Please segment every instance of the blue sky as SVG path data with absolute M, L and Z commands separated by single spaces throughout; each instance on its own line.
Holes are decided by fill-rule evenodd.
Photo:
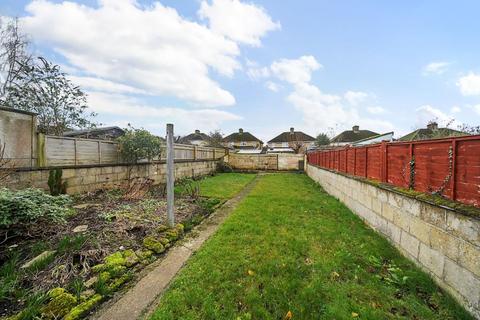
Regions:
M 267 141 L 292 126 L 313 135 L 323 132 L 337 133 L 356 124 L 376 132 L 395 131 L 397 138 L 435 118 L 441 123 L 480 125 L 480 18 L 480 1 L 245 1 L 233 0 L 175 1 L 92 0 L 67 2 L 55 0 L 1 0 L 0 15 L 24 17 L 25 32 L 30 34 L 37 52 L 60 64 L 88 93 L 91 108 L 99 113 L 99 122 L 124 126 L 128 123 L 163 135 L 166 122 L 174 122 L 178 134 L 186 134 L 197 128 L 207 132 L 218 129 L 227 134 L 241 127 Z

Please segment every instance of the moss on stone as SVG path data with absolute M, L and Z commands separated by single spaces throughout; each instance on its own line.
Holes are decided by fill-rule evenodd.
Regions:
M 143 243 L 144 247 L 158 254 L 159 254 L 165 251 L 165 249 L 162 243 L 151 236 L 146 236 L 148 237 L 144 238 Z
M 177 240 L 179 236 L 178 231 L 175 229 L 170 229 L 166 231 L 164 235 L 170 242 Z
M 132 249 L 128 249 L 123 252 L 123 256 L 125 260 L 125 266 L 127 267 L 131 267 L 135 265 L 139 262 L 139 258 Z
M 73 295 L 69 293 L 63 288 L 54 288 L 48 292 L 48 295 L 51 300 L 46 306 L 41 309 L 42 318 L 49 319 L 59 319 L 66 315 L 77 303 L 77 298 Z
M 140 249 L 135 252 L 137 256 L 142 262 L 146 260 L 150 260 L 150 259 L 153 255 L 153 251 L 149 250 L 140 250 Z
M 75 307 L 65 316 L 64 320 L 74 320 L 82 318 L 84 316 L 90 311 L 101 301 L 103 297 L 99 294 L 96 294 L 84 302 Z
M 122 252 L 120 251 L 113 253 L 106 257 L 104 261 L 105 261 L 105 264 L 109 267 L 111 267 L 119 265 L 125 265 L 125 259 Z
M 159 238 L 160 243 L 162 243 L 162 245 L 167 246 L 170 242 L 170 240 L 164 237 L 160 237 L 162 238 Z
M 96 273 L 103 271 L 106 269 L 106 265 L 103 263 L 99 264 L 98 264 L 92 267 L 92 271 Z
M 183 235 L 184 233 L 184 225 L 179 223 L 175 226 L 175 228 L 176 230 L 179 235 Z
M 156 229 L 156 231 L 160 233 L 165 231 L 169 229 L 167 226 L 163 225 L 159 225 Z
M 119 287 L 132 278 L 131 274 L 124 274 L 119 278 L 114 280 L 109 284 L 109 288 L 112 292 L 118 290 Z

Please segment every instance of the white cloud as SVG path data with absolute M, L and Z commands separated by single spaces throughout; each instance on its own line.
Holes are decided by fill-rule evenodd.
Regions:
M 45 0 L 34 0 L 26 8 L 28 16 L 22 19 L 26 31 L 32 35 L 34 40 L 50 46 L 58 53 L 64 56 L 69 64 L 89 76 L 125 85 L 157 95 L 168 95 L 206 107 L 233 105 L 236 99 L 209 76 L 211 69 L 225 76 L 231 76 L 241 67 L 237 59 L 241 55 L 237 42 L 258 44 L 263 35 L 274 27 L 265 21 L 267 16 L 264 10 L 252 5 L 234 1 L 230 4 L 223 1 L 216 1 L 210 6 L 202 3 L 204 15 L 208 14 L 213 30 L 208 27 L 181 17 L 176 10 L 155 2 L 149 6 L 141 6 L 134 0 L 100 0 L 96 8 L 67 1 L 61 3 Z M 217 34 L 221 14 L 236 21 L 241 17 L 244 29 L 237 32 L 229 28 Z M 231 12 L 232 8 L 239 9 L 239 13 Z
M 393 131 L 394 127 L 390 122 L 384 120 L 366 117 L 360 113 L 355 107 L 349 107 L 345 98 L 341 96 L 324 93 L 317 87 L 311 84 L 305 83 L 295 85 L 293 92 L 288 96 L 287 100 L 292 103 L 294 107 L 302 113 L 305 125 L 310 131 L 315 132 L 327 131 L 329 127 L 337 130 L 350 129 L 352 125 L 357 124 L 363 128 L 378 132 Z
M 175 132 L 179 134 L 186 134 L 193 130 L 192 128 L 199 129 L 207 132 L 220 127 L 224 122 L 241 120 L 241 117 L 232 113 L 221 110 L 209 109 L 204 109 L 186 110 L 181 108 L 169 107 L 162 107 L 147 105 L 136 99 L 122 94 L 114 94 L 99 92 L 88 92 L 88 100 L 92 110 L 103 116 L 115 117 L 113 121 L 109 117 L 109 121 L 117 123 L 130 123 L 135 127 L 145 127 L 159 134 L 164 134 L 166 122 L 176 123 Z
M 251 80 L 259 80 L 263 78 L 267 78 L 270 77 L 270 70 L 266 67 L 251 67 L 247 70 L 247 74 Z
M 145 94 L 148 92 L 130 86 L 115 82 L 98 78 L 90 77 L 85 77 L 69 75 L 68 78 L 76 85 L 80 86 L 84 89 L 88 90 L 92 90 L 104 92 L 117 93 Z
M 284 59 L 278 60 L 273 62 L 271 66 L 271 70 L 274 75 L 280 79 L 288 82 L 293 84 L 302 83 L 306 83 L 310 81 L 312 72 L 323 67 L 321 66 L 313 56 L 303 56 L 298 59 Z
M 466 76 L 462 77 L 458 80 L 457 85 L 460 89 L 462 95 L 467 96 L 480 95 L 480 75 L 479 75 L 472 72 Z
M 451 127 L 455 127 L 460 124 L 450 115 L 441 110 L 430 105 L 424 105 L 419 107 L 415 110 L 416 114 L 416 119 L 415 126 L 418 128 L 425 128 L 429 122 L 433 121 L 437 122 L 441 126 L 445 126 L 449 125 Z
M 362 102 L 370 96 L 366 93 L 359 91 L 347 91 L 344 96 L 344 97 L 348 102 L 350 104 L 353 106 L 356 106 Z
M 461 112 L 461 108 L 458 106 L 453 106 L 450 111 L 453 115 L 455 113 L 459 113 Z
M 262 7 L 249 3 L 244 3 L 238 0 L 213 0 L 210 5 L 208 1 L 202 1 L 198 14 L 200 18 L 208 20 L 210 29 L 217 33 L 225 36 L 237 42 L 259 47 L 261 43 L 260 38 L 264 36 L 267 32 L 280 29 L 280 23 L 274 22 Z
M 266 87 L 270 90 L 274 92 L 278 92 L 280 90 L 280 86 L 276 83 L 269 81 L 268 80 L 265 84 Z
M 425 75 L 435 74 L 438 75 L 442 74 L 446 72 L 450 64 L 451 63 L 447 62 L 442 61 L 440 62 L 432 62 L 423 67 L 422 74 Z
M 372 107 L 367 107 L 367 111 L 372 114 L 384 114 L 386 111 L 383 107 L 379 106 L 370 106 Z
M 473 110 L 478 114 L 480 115 L 480 104 L 472 106 Z

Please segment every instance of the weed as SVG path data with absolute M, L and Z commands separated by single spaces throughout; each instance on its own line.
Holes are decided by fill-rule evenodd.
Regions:
M 79 300 L 80 300 L 81 294 L 85 289 L 85 285 L 83 279 L 81 278 L 77 278 L 73 280 L 70 285 L 70 291 L 74 293 L 75 297 Z
M 0 267 L 0 301 L 7 300 L 17 288 L 19 280 L 19 275 L 18 271 L 17 266 L 19 260 L 19 256 L 18 252 L 11 252 L 10 256 L 6 262 Z
M 68 236 L 63 237 L 58 244 L 57 249 L 57 250 L 59 254 L 72 253 L 78 251 L 82 248 L 86 241 L 86 236 L 84 235 L 76 235 L 72 236 L 66 235 Z

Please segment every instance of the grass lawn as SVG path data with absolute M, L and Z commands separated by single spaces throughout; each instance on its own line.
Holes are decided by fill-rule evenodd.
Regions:
M 426 274 L 420 271 L 384 239 L 369 228 L 340 202 L 327 194 L 304 174 L 270 174 L 262 177 L 249 195 L 245 198 L 212 238 L 192 257 L 164 295 L 151 319 L 373 319 L 472 319 L 451 297 L 441 291 Z M 249 176 L 220 175 L 214 178 L 218 184 L 212 184 L 203 190 L 209 195 L 218 196 L 215 192 L 225 196 L 231 180 L 249 179 Z
M 233 197 L 241 190 L 250 182 L 255 178 L 256 174 L 232 173 L 220 173 L 212 177 L 206 177 L 198 181 L 200 189 L 200 195 L 204 197 L 224 199 L 228 199 Z M 179 185 L 176 191 L 181 193 L 186 185 Z

